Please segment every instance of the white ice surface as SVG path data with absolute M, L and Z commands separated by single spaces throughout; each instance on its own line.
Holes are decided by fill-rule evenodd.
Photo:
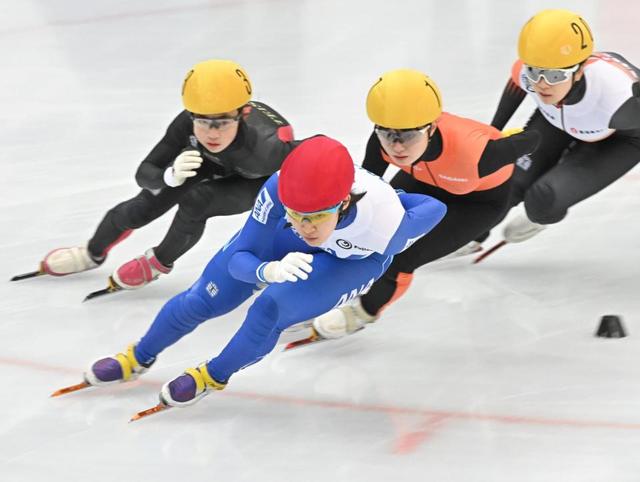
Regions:
M 568 218 L 525 244 L 507 247 L 483 264 L 470 266 L 469 259 L 441 262 L 419 270 L 409 294 L 386 312 L 382 321 L 347 339 L 284 354 L 279 352 L 235 376 L 228 389 L 186 410 L 174 410 L 130 425 L 126 422 L 134 412 L 154 404 L 159 387 L 184 369 L 217 354 L 242 321 L 247 305 L 228 316 L 209 322 L 164 353 L 148 375 L 134 385 L 81 392 L 57 399 L 47 398 L 54 389 L 78 382 L 85 367 L 98 356 L 115 353 L 141 336 L 163 303 L 195 280 L 208 259 L 243 222 L 244 215 L 210 221 L 202 241 L 179 261 L 173 273 L 143 290 L 82 304 L 85 293 L 102 287 L 111 269 L 159 242 L 170 221 L 170 215 L 139 231 L 114 251 L 103 268 L 66 279 L 44 278 L 9 284 L 11 275 L 33 269 L 49 249 L 85 242 L 107 209 L 137 192 L 132 174 L 180 108 L 181 77 L 193 63 L 209 58 L 232 58 L 245 66 L 254 83 L 256 99 L 271 104 L 294 124 L 298 138 L 321 132 L 342 140 L 360 160 L 371 126 L 363 110 L 367 90 L 381 72 L 400 67 L 420 68 L 439 82 L 447 111 L 489 122 L 508 75 L 520 26 L 538 9 L 555 6 L 576 9 L 591 23 L 599 50 L 615 50 L 640 63 L 638 1 L 441 1 L 235 0 L 152 1 L 2 0 L 0 4 L 0 234 L 0 337 L 0 481 L 37 481 L 196 480 L 281 482 L 286 481 L 555 481 L 631 482 L 640 480 L 640 230 L 638 226 L 640 171 L 636 169 L 598 195 L 573 208 Z M 631 336 L 618 341 L 593 337 L 601 315 L 621 314 Z M 523 105 L 511 125 L 522 125 L 532 109 Z

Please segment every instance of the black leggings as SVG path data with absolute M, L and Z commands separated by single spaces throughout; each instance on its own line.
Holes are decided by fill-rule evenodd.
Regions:
M 144 189 L 135 197 L 119 204 L 107 212 L 88 244 L 89 252 L 96 258 L 105 256 L 112 245 L 128 231 L 145 226 L 165 213 L 175 205 L 179 205 L 178 210 L 168 231 L 161 243 L 154 248 L 155 255 L 163 265 L 169 266 L 183 254 L 196 244 L 201 237 L 208 218 L 242 213 L 251 209 L 257 194 L 267 178 L 251 179 L 234 177 L 215 180 L 208 179 L 193 181 L 176 188 L 166 187 L 156 194 Z
M 535 129 L 541 134 L 541 142 L 535 152 L 518 160 L 512 179 L 511 207 L 523 202 L 528 217 L 531 221 L 541 224 L 552 224 L 561 221 L 567 214 L 569 208 L 603 189 L 621 177 L 640 161 L 640 138 L 630 137 L 619 131 L 602 141 L 592 142 L 578 141 L 567 133 L 553 126 L 536 110 L 527 124 L 526 129 Z M 476 239 L 481 242 L 489 236 L 488 232 Z
M 397 175 L 392 179 L 391 184 L 395 189 L 402 189 L 407 192 L 431 195 L 447 205 L 447 213 L 441 222 L 431 231 L 403 252 L 395 256 L 391 265 L 386 272 L 361 299 L 362 305 L 368 313 L 375 315 L 387 304 L 405 291 L 414 270 L 426 264 L 453 252 L 473 240 L 504 216 L 509 207 L 510 180 L 491 190 L 474 192 L 463 195 L 454 195 L 419 181 L 403 171 L 399 171 Z

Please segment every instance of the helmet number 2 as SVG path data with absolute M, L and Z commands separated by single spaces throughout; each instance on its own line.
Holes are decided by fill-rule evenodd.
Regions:
M 571 27 L 574 32 L 575 33 L 580 35 L 581 41 L 580 40 L 581 46 L 581 50 L 588 48 L 588 46 L 585 42 L 584 32 L 581 26 L 576 23 L 577 22 L 572 22 Z M 594 39 L 593 38 L 590 31 L 588 26 L 587 26 L 582 19 L 580 19 L 587 31 L 592 41 Z

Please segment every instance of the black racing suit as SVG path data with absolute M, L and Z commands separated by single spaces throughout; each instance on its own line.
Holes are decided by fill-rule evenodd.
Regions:
M 523 201 L 529 220 L 541 224 L 557 223 L 565 217 L 570 207 L 598 192 L 621 177 L 640 161 L 640 85 L 637 80 L 640 70 L 616 53 L 605 53 L 606 57 L 626 65 L 631 75 L 635 70 L 636 82 L 629 81 L 628 99 L 610 116 L 608 127 L 616 131 L 605 139 L 589 142 L 575 138 L 575 130 L 568 127 L 564 130 L 554 126 L 545 117 L 538 107 L 526 124 L 525 130 L 535 130 L 540 133 L 541 141 L 536 150 L 518 161 L 513 177 L 512 207 Z M 502 129 L 527 95 L 527 91 L 510 79 L 505 87 L 492 123 L 495 128 Z M 560 109 L 578 105 L 590 94 L 588 79 L 584 76 L 576 82 L 560 105 Z M 479 238 L 479 242 L 488 236 L 488 232 Z M 597 110 L 593 108 L 592 116 L 598 116 Z M 530 95 L 535 95 L 529 88 Z
M 279 169 L 284 159 L 299 142 L 292 141 L 292 130 L 287 121 L 267 105 L 257 102 L 249 102 L 250 112 L 240 120 L 237 135 L 231 145 L 221 152 L 214 155 L 199 143 L 193 133 L 193 123 L 188 111 L 181 112 L 170 124 L 164 136 L 143 161 L 137 170 L 136 181 L 143 189 L 135 197 L 119 204 L 107 212 L 88 245 L 90 255 L 97 260 L 105 257 L 111 247 L 126 236 L 130 230 L 145 226 L 178 204 L 178 210 L 168 231 L 161 243 L 153 249 L 157 258 L 164 266 L 171 266 L 174 261 L 196 244 L 202 235 L 207 219 L 211 217 L 237 214 L 251 209 L 256 195 L 266 179 Z M 165 184 L 163 177 L 164 172 L 182 151 L 196 149 L 202 154 L 203 162 L 196 175 L 177 187 L 171 187 Z

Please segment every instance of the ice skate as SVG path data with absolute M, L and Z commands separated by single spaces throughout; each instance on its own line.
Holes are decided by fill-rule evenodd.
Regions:
M 171 407 L 161 402 L 154 406 L 148 409 L 143 410 L 133 415 L 129 421 L 129 422 L 133 422 L 141 419 L 142 418 L 147 417 L 154 414 L 171 408 Z
M 162 274 L 168 274 L 172 269 L 172 267 L 168 267 L 159 262 L 155 255 L 153 249 L 149 249 L 144 254 L 120 266 L 112 275 L 113 281 L 121 288 L 130 290 L 140 288 L 150 283 L 155 280 Z
M 285 351 L 305 345 L 333 339 L 337 339 L 356 332 L 364 328 L 366 324 L 376 321 L 378 317 L 371 315 L 364 310 L 358 297 L 353 303 L 330 311 L 312 320 L 312 334 L 306 338 L 289 343 L 285 346 Z
M 64 276 L 89 270 L 96 268 L 104 262 L 104 257 L 100 258 L 91 256 L 87 248 L 83 246 L 81 247 L 59 248 L 49 252 L 41 262 L 37 271 L 30 272 L 17 275 L 11 278 L 11 281 L 17 281 L 33 277 L 45 275 L 58 276 Z
M 184 407 L 195 403 L 208 394 L 213 390 L 221 390 L 225 388 L 226 383 L 222 383 L 215 380 L 211 377 L 205 363 L 195 368 L 189 368 L 181 375 L 164 385 L 161 390 L 160 397 L 161 404 L 174 407 Z
M 131 290 L 140 288 L 155 280 L 162 274 L 168 274 L 172 269 L 172 267 L 168 267 L 159 262 L 154 253 L 153 249 L 148 249 L 144 255 L 136 258 L 122 265 L 109 277 L 107 287 L 90 293 L 85 297 L 84 301 L 86 301 L 123 290 Z
M 547 226 L 531 222 L 525 214 L 520 214 L 515 217 L 504 227 L 503 232 L 504 239 L 485 252 L 481 254 L 474 260 L 474 264 L 477 264 L 496 251 L 509 243 L 519 243 L 527 240 L 533 237 L 545 229 Z
M 507 244 L 507 241 L 503 239 L 503 240 L 494 245 L 490 248 L 482 253 L 474 259 L 473 264 L 476 264 L 480 262 L 489 256 L 493 253 Z
M 545 229 L 545 225 L 538 224 L 530 221 L 526 215 L 521 214 L 511 220 L 505 227 L 503 231 L 504 240 L 510 243 L 517 243 L 525 241 L 533 237 Z
M 313 320 L 313 327 L 320 337 L 330 339 L 337 339 L 353 333 L 364 328 L 367 323 L 373 323 L 378 317 L 369 314 L 363 309 L 359 296 L 353 303 L 330 311 L 318 317 Z
M 135 345 L 131 344 L 127 348 L 125 353 L 119 353 L 113 356 L 100 359 L 94 362 L 84 375 L 85 381 L 92 386 L 106 385 L 136 380 L 138 376 L 146 372 L 155 361 L 155 359 L 148 363 L 144 364 L 139 362 L 135 356 Z
M 482 244 L 479 242 L 474 240 L 461 247 L 455 251 L 445 256 L 440 259 L 453 259 L 470 255 L 479 252 L 483 250 Z
M 113 356 L 100 359 L 93 363 L 89 369 L 84 374 L 84 381 L 78 384 L 62 388 L 51 394 L 52 397 L 56 397 L 73 392 L 94 386 L 106 385 L 134 380 L 141 374 L 147 371 L 150 366 L 155 362 L 155 359 L 149 363 L 143 364 L 137 361 L 134 352 L 136 346 L 132 344 L 127 347 L 126 353 L 119 353 Z
M 52 251 L 46 255 L 42 263 L 46 274 L 57 276 L 63 276 L 96 268 L 104 261 L 104 258 L 101 259 L 92 257 L 85 246 L 81 247 L 61 248 Z

